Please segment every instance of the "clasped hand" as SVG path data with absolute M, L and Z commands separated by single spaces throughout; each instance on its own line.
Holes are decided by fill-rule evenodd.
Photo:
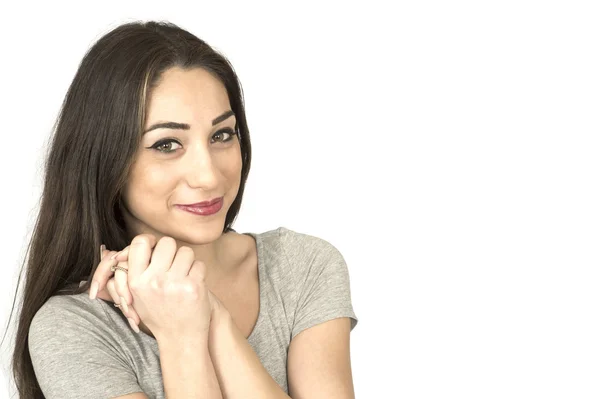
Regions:
M 179 337 L 186 335 L 208 334 L 211 320 L 216 313 L 224 309 L 218 298 L 211 293 L 205 284 L 206 267 L 204 263 L 195 259 L 193 250 L 189 247 L 183 246 L 177 249 L 176 241 L 170 237 L 163 237 L 157 241 L 155 236 L 148 234 L 142 234 L 135 237 L 129 246 L 119 252 L 102 249 L 102 257 L 91 282 L 98 282 L 97 297 L 119 304 L 121 310 L 130 321 L 133 329 L 141 324 L 148 328 L 154 337 Z M 112 272 L 111 267 L 116 265 L 125 268 L 127 272 L 118 269 Z

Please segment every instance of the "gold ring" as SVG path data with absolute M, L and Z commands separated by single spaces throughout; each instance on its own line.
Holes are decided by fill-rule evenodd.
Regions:
M 114 272 L 117 270 L 121 270 L 127 273 L 128 271 L 128 269 L 121 266 L 116 265 L 112 265 L 110 269 L 113 273 Z
M 116 304 L 114 304 L 115 307 L 120 308 L 121 306 L 122 305 Z

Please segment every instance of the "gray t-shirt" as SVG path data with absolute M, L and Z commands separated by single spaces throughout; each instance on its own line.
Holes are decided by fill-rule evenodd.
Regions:
M 29 348 L 36 376 L 46 398 L 105 398 L 143 392 L 150 398 L 165 398 L 157 343 L 154 338 L 142 332 L 135 334 L 121 311 L 102 299 L 90 300 L 86 292 L 76 295 L 59 295 L 51 297 L 34 316 L 29 333 Z M 260 305 L 258 319 L 248 340 L 264 367 L 287 394 L 287 355 L 290 342 L 301 331 L 328 320 L 343 317 L 351 317 L 351 330 L 358 322 L 351 303 L 350 282 L 347 266 L 341 253 L 331 244 L 320 238 L 281 227 L 262 233 L 245 233 L 255 238 L 257 246 L 260 293 Z

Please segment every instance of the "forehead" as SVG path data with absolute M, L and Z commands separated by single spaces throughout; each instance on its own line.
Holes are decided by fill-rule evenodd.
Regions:
M 186 70 L 179 68 L 170 68 L 162 74 L 158 84 L 151 92 L 147 104 L 147 112 L 146 119 L 148 124 L 160 121 L 170 121 L 211 126 L 213 119 L 231 108 L 227 92 L 221 81 L 205 70 L 200 68 Z

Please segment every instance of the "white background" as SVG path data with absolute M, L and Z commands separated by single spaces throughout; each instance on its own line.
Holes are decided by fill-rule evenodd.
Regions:
M 168 19 L 207 41 L 230 59 L 243 84 L 253 148 L 252 167 L 241 212 L 234 226 L 238 232 L 261 232 L 281 226 L 327 239 L 344 254 L 350 273 L 353 304 L 360 322 L 351 335 L 352 367 L 357 398 L 598 398 L 600 394 L 599 246 L 600 232 L 599 148 L 600 102 L 600 15 L 591 1 L 522 1 L 306 2 L 110 2 L 2 4 L 0 29 L 1 173 L 1 246 L 3 276 L 0 280 L 1 327 L 5 329 L 12 306 L 16 280 L 37 211 L 44 147 L 67 89 L 86 50 L 105 33 L 121 23 L 136 19 Z M 10 393 L 8 367 L 10 349 L 6 341 L 2 348 L 3 376 L 1 395 Z

